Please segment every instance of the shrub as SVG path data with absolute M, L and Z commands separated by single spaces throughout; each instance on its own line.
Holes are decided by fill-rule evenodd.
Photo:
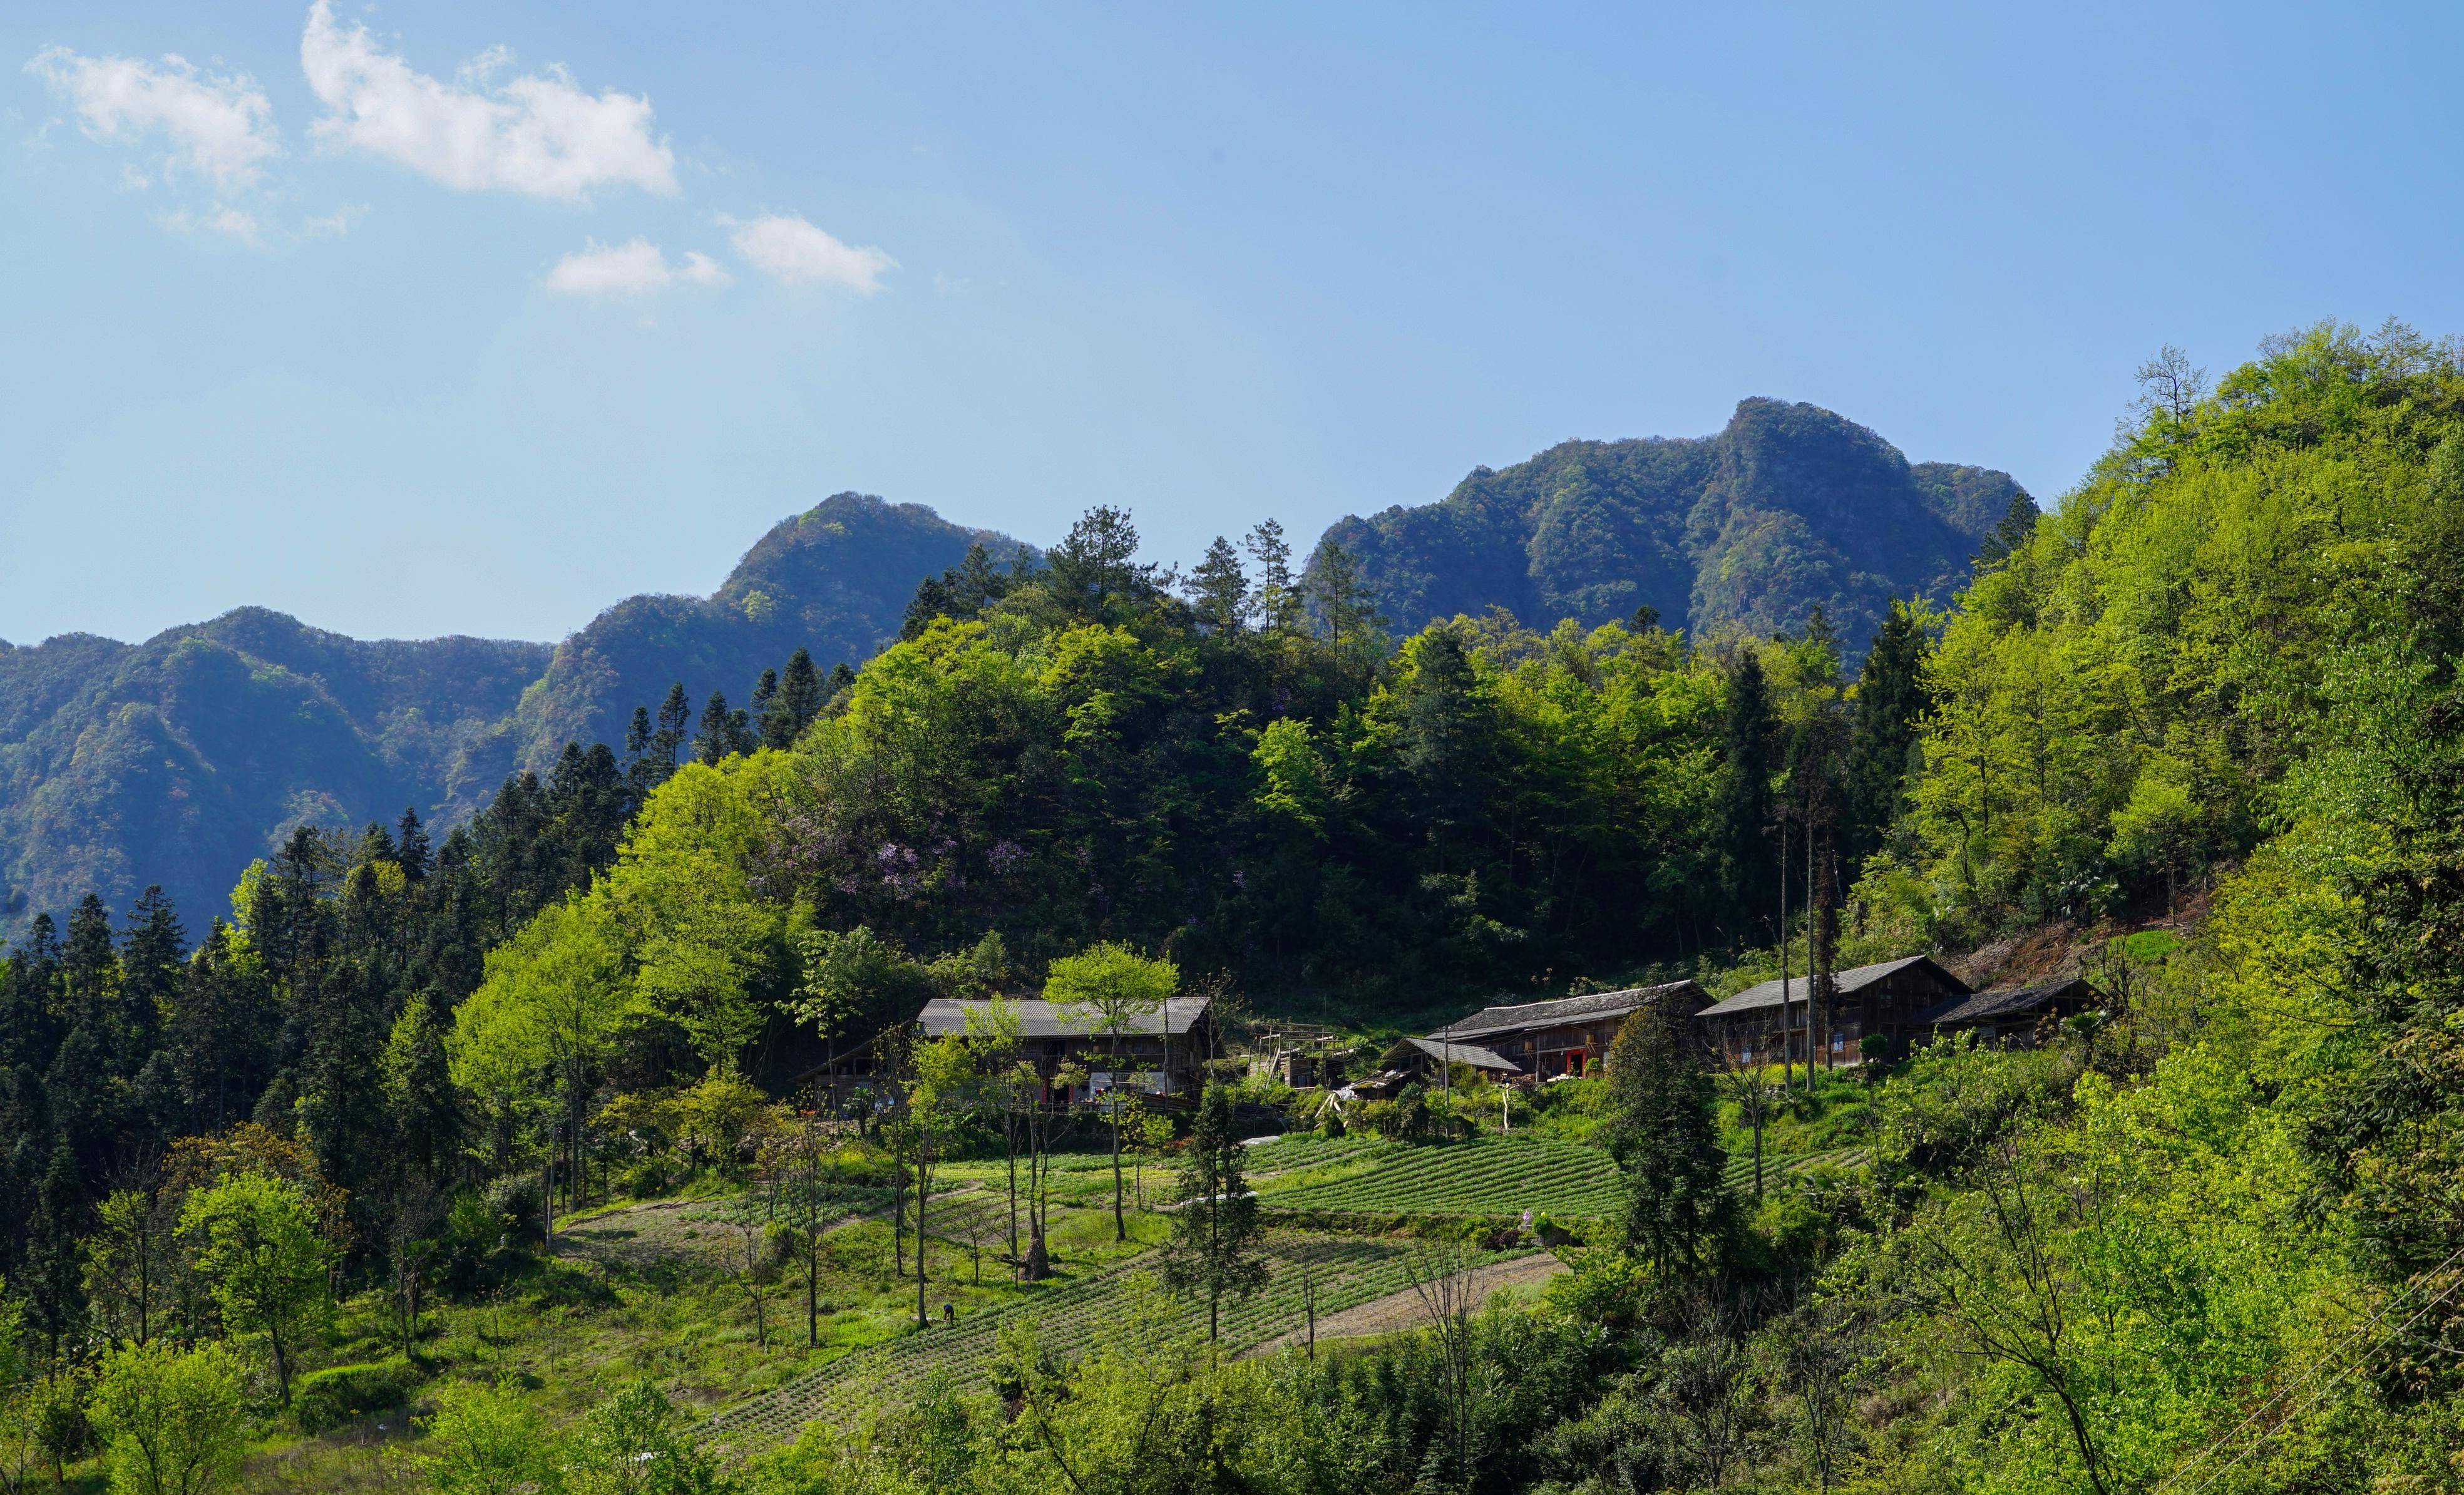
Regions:
M 368 1414 L 403 1406 L 421 1380 L 418 1371 L 402 1357 L 383 1361 L 341 1366 L 313 1373 L 302 1379 L 295 1398 L 295 1414 L 302 1432 L 317 1433 L 339 1427 Z
M 527 1243 L 542 1240 L 539 1182 L 536 1176 L 517 1175 L 497 1179 L 489 1185 L 485 1194 L 485 1204 L 506 1226 L 515 1241 Z
M 505 1244 L 515 1228 L 511 1220 L 480 1195 L 465 1192 L 454 1198 L 437 1240 L 438 1277 L 450 1292 L 467 1293 L 478 1286 L 493 1256 Z

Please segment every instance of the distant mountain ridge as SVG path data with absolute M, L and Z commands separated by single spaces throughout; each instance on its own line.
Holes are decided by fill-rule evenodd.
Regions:
M 709 598 L 646 595 L 620 602 L 559 645 L 453 637 L 418 641 L 361 641 L 310 627 L 284 614 L 249 606 L 135 644 L 73 633 L 27 648 L 0 644 L 0 933 L 19 928 L 37 911 L 61 912 L 91 889 L 121 908 L 146 883 L 163 883 L 195 930 L 221 908 L 237 873 L 297 823 L 390 822 L 407 804 L 431 820 L 453 820 L 485 802 L 510 770 L 547 767 L 566 739 L 620 743 L 634 705 L 655 706 L 673 682 L 684 682 L 696 711 L 713 689 L 742 705 L 759 672 L 803 646 L 821 666 L 861 663 L 895 633 L 918 581 L 956 564 L 979 540 L 1001 555 L 1020 548 L 1004 535 L 948 523 L 929 508 L 844 493 L 772 528 Z
M 1543 627 L 1565 616 L 1595 626 L 1652 606 L 1664 624 L 1701 633 L 1801 627 L 1815 605 L 1852 646 L 1862 647 L 1897 595 L 1942 601 L 1967 577 L 1969 558 L 2024 491 L 2004 472 L 1941 463 L 1913 464 L 1874 431 L 1818 407 L 1756 398 L 1741 402 L 1727 427 L 1712 437 L 1565 442 L 1506 470 L 1475 469 L 1442 502 L 1340 519 L 1326 535 L 1353 555 L 1389 623 L 1409 632 L 1435 619 L 1500 605 Z
M 711 596 L 640 595 L 616 604 L 559 645 L 490 640 L 355 641 L 253 606 L 130 645 L 80 633 L 0 650 L 0 935 L 95 890 L 121 909 L 147 883 L 163 883 L 195 930 L 220 909 L 237 873 L 302 820 L 332 825 L 392 820 L 406 804 L 448 824 L 481 806 L 511 770 L 545 770 L 566 740 L 621 744 L 631 711 L 684 684 L 696 714 L 713 689 L 743 706 L 758 674 L 803 646 L 822 667 L 861 663 L 895 635 L 919 582 L 956 565 L 978 541 L 1002 559 L 1030 548 L 1001 534 L 952 524 L 929 508 L 844 492 L 769 530 Z M 2005 473 L 1939 463 L 1912 464 L 1873 431 L 1817 407 L 1749 398 L 1721 433 L 1704 438 L 1567 442 L 1505 470 L 1476 469 L 1441 502 L 1339 520 L 1325 533 L 1356 556 L 1381 608 L 1398 631 L 1500 605 L 1534 626 L 1627 618 L 1642 605 L 1699 633 L 1800 627 L 1818 604 L 1852 647 L 1861 647 L 1894 595 L 1942 599 L 1966 577 L 1969 558 L 2023 492 Z

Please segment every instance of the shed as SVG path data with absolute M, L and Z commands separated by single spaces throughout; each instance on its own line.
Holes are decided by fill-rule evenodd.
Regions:
M 1940 1035 L 1965 1030 L 1976 1032 L 1980 1044 L 2000 1047 L 2032 1047 L 2050 1025 L 2080 1012 L 2101 1009 L 2107 1004 L 2104 994 L 2082 978 L 2074 975 L 2036 982 L 1993 988 L 1947 1003 L 1929 1016 L 1929 1025 Z
M 1443 1039 L 1406 1037 L 1394 1044 L 1379 1061 L 1384 1068 L 1434 1071 L 1440 1063 L 1463 1066 L 1501 1080 L 1523 1073 L 1521 1066 L 1485 1047 Z

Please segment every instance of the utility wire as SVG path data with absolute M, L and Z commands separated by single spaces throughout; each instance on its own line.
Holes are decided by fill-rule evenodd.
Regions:
M 2425 1304 L 2402 1324 L 2369 1347 L 2273 1427 L 2263 1429 L 2242 1450 L 2191 1491 L 2191 1495 L 2201 1495 L 2264 1444 L 2274 1433 L 2307 1411 L 2369 1360 L 2377 1352 L 2395 1340 L 2430 1312 L 2453 1296 L 2459 1287 L 2464 1287 L 2464 1277 L 2459 1277 L 2434 1298 Z M 2203 1450 L 2200 1456 L 2178 1471 L 2157 1488 L 2160 1492 L 2187 1475 L 2195 1464 L 2214 1452 L 2263 1411 L 2268 1403 L 2263 1403 L 2239 1424 Z M 2309 1379 L 2329 1361 L 2343 1353 L 2343 1345 L 2324 1354 L 2302 1378 L 2268 1400 L 2272 1402 Z M 2427 1282 L 2441 1265 L 2405 1295 L 2401 1295 L 2370 1322 L 2371 1327 L 2385 1318 L 2402 1299 Z M 2464 1256 L 2463 1247 L 2455 1255 Z

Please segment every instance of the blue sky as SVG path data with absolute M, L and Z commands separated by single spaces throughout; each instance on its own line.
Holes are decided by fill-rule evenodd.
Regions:
M 0 12 L 0 638 L 90 630 L 130 639 L 253 602 L 358 636 L 561 636 L 634 591 L 708 591 L 769 523 L 848 488 L 1048 542 L 1093 501 L 1131 507 L 1156 559 L 1180 560 L 1270 514 L 1306 539 L 1339 514 L 1437 500 L 1474 464 L 1506 465 L 1564 437 L 1708 433 L 1748 394 L 1814 401 L 1872 426 L 1911 456 L 2000 466 L 2050 499 L 2105 445 L 2138 363 L 2167 341 L 2221 370 L 2270 333 L 2326 317 L 2462 332 L 2453 12 L 2164 8 L 1324 7 L 561 6 L 390 1 L 93 5 L 17 0 Z

